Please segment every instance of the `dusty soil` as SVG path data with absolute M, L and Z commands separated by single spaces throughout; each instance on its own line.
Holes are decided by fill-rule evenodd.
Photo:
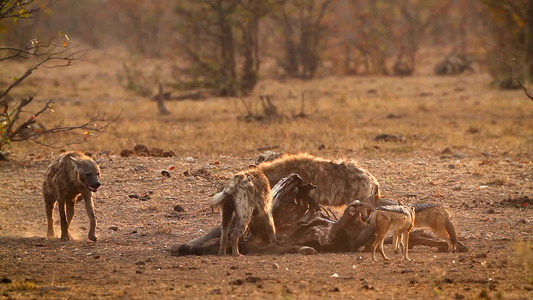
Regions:
M 461 240 L 471 250 L 466 253 L 440 253 L 431 248 L 417 247 L 410 251 L 411 262 L 401 260 L 401 255 L 392 253 L 390 244 L 385 250 L 392 260 L 372 262 L 369 253 L 340 253 L 305 256 L 300 254 L 235 257 L 172 257 L 169 252 L 170 245 L 188 241 L 205 233 L 219 223 L 219 212 L 212 212 L 208 205 L 210 195 L 235 172 L 246 167 L 256 157 L 196 157 L 193 162 L 185 162 L 184 157 L 164 158 L 131 157 L 126 159 L 117 155 L 102 155 L 102 188 L 95 194 L 98 222 L 96 243 L 87 239 L 88 221 L 83 205 L 77 205 L 72 228 L 75 241 L 67 242 L 45 239 L 46 226 L 41 186 L 46 166 L 57 154 L 12 155 L 12 162 L 0 162 L 0 278 L 0 297 L 7 299 L 44 298 L 79 299 L 95 298 L 116 299 L 237 298 L 367 298 L 371 299 L 414 298 L 472 299 L 483 298 L 525 299 L 533 297 L 533 274 L 525 266 L 532 263 L 531 248 L 519 251 L 518 240 L 533 240 L 532 157 L 506 152 L 480 153 L 477 149 L 451 148 L 443 154 L 441 150 L 420 150 L 407 154 L 386 155 L 381 153 L 353 154 L 347 157 L 356 159 L 382 182 L 385 196 L 410 202 L 434 202 L 443 204 L 452 212 Z M 321 157 L 336 158 L 337 153 L 317 152 Z M 170 179 L 161 175 L 161 170 L 168 170 Z M 177 204 L 185 210 L 178 212 Z M 56 223 L 56 236 L 60 227 Z M 193 172 L 200 169 L 208 172 Z

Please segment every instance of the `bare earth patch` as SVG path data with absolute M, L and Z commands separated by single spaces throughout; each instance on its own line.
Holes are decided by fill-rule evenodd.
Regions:
M 437 202 L 450 208 L 462 242 L 471 250 L 467 253 L 440 253 L 431 248 L 419 247 L 409 251 L 413 262 L 404 261 L 386 245 L 391 261 L 371 262 L 369 253 L 354 253 L 303 255 L 228 257 L 170 257 L 170 245 L 187 241 L 203 234 L 219 223 L 220 215 L 209 208 L 209 196 L 235 172 L 245 168 L 256 157 L 199 157 L 188 163 L 182 157 L 166 158 L 103 156 L 101 189 L 94 195 L 98 218 L 97 243 L 87 240 L 88 220 L 82 203 L 77 205 L 72 228 L 75 241 L 45 240 L 46 227 L 41 186 L 46 166 L 56 156 L 48 155 L 28 157 L 15 156 L 14 162 L 0 164 L 2 197 L 0 205 L 0 278 L 0 292 L 3 298 L 96 298 L 121 299 L 176 298 L 358 298 L 437 298 L 468 299 L 480 297 L 527 298 L 533 297 L 532 273 L 521 264 L 515 248 L 519 240 L 533 240 L 533 216 L 531 206 L 531 162 L 529 158 L 499 153 L 491 153 L 491 164 L 484 163 L 486 155 L 466 149 L 463 158 L 448 158 L 439 151 L 421 150 L 414 155 L 387 156 L 379 153 L 354 157 L 381 180 L 385 197 L 412 202 Z M 506 176 L 505 182 L 490 183 L 495 173 Z M 162 170 L 168 170 L 170 177 L 160 175 Z M 180 205 L 185 211 L 178 212 L 175 205 Z M 202 168 L 208 172 L 193 172 Z

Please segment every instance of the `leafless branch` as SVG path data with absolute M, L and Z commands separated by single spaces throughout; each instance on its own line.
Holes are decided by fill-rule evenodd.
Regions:
M 516 72 L 516 68 L 513 64 L 521 68 L 523 67 L 523 64 L 519 62 L 516 58 L 510 56 L 505 52 L 499 48 L 489 43 L 490 42 L 483 41 L 485 48 L 489 47 L 496 51 L 498 55 L 494 55 L 493 58 L 500 63 L 506 66 L 509 70 L 512 79 L 519 83 L 519 84 L 528 98 L 533 101 L 533 93 L 530 89 L 528 83 L 524 81 L 518 76 Z

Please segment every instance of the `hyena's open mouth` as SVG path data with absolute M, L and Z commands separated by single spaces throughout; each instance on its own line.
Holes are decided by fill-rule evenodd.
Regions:
M 90 191 L 95 192 L 98 190 L 98 187 L 87 186 Z

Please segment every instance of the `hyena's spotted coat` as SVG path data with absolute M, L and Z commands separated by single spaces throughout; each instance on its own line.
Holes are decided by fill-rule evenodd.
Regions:
M 80 152 L 67 152 L 56 158 L 48 167 L 43 185 L 43 192 L 45 201 L 48 226 L 47 235 L 48 238 L 54 238 L 55 236 L 53 225 L 53 212 L 56 202 L 58 203 L 61 225 L 61 240 L 66 241 L 73 239 L 69 233 L 69 226 L 72 220 L 74 213 L 74 206 L 77 200 L 77 197 L 80 193 L 85 202 L 86 209 L 90 222 L 88 237 L 94 241 L 98 240 L 95 234 L 96 224 L 96 218 L 94 210 L 94 203 L 92 197 L 92 192 L 96 192 L 101 185 L 99 181 L 100 171 L 98 164 L 89 157 Z
M 314 183 L 317 187 L 316 192 L 317 202 L 322 205 L 339 206 L 347 205 L 354 200 L 358 200 L 362 201 L 373 195 L 379 195 L 379 184 L 376 178 L 368 171 L 358 166 L 354 161 L 348 160 L 344 160 L 334 161 L 317 157 L 307 154 L 299 154 L 297 155 L 285 155 L 273 161 L 261 163 L 259 167 L 266 175 L 271 185 L 274 186 L 278 181 L 292 173 L 296 173 L 302 178 L 304 183 Z
M 222 192 L 215 194 L 212 200 L 212 207 L 216 207 L 221 206 L 222 223 L 221 228 L 221 237 L 219 255 L 226 255 L 226 251 L 229 229 L 231 224 L 233 213 L 235 216 L 235 226 L 230 238 L 230 243 L 232 250 L 232 254 L 236 256 L 240 255 L 238 247 L 238 243 L 241 237 L 245 232 L 254 217 L 253 223 L 266 228 L 270 243 L 276 242 L 275 227 L 272 215 L 272 197 L 270 185 L 266 177 L 262 171 L 255 166 L 250 166 L 249 170 L 239 172 L 233 177 L 225 187 Z

